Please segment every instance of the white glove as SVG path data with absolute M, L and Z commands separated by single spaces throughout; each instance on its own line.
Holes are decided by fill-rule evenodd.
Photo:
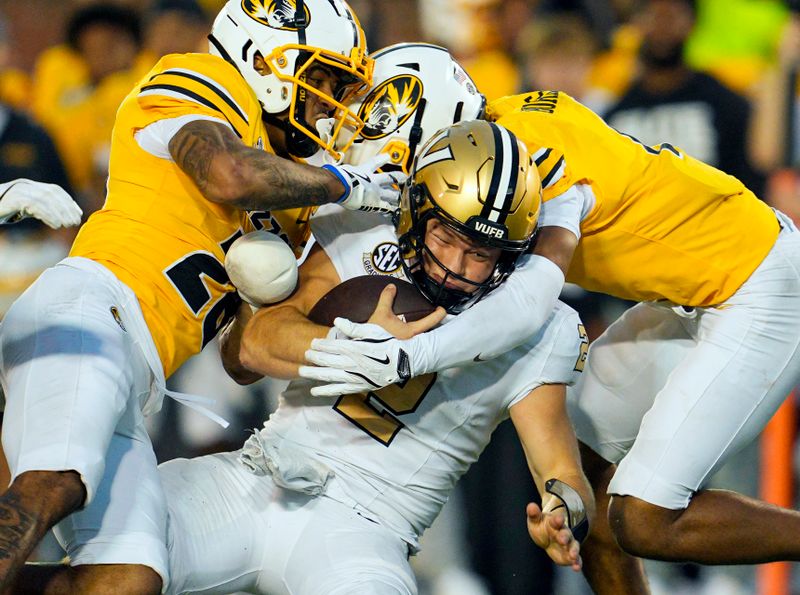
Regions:
M 337 202 L 349 210 L 373 211 L 391 213 L 398 209 L 400 192 L 397 187 L 405 181 L 407 177 L 403 172 L 376 173 L 376 170 L 390 161 L 390 156 L 386 154 L 381 154 L 359 165 L 339 165 L 327 164 L 322 167 L 334 174 L 345 187 L 345 191 Z
M 15 222 L 28 217 L 33 217 L 40 220 L 52 228 L 76 226 L 81 222 L 82 210 L 64 190 L 59 185 L 37 182 L 22 178 L 9 182 L 0 184 L 0 223 Z
M 343 318 L 335 318 L 334 327 L 339 334 L 351 338 L 347 339 L 313 339 L 310 350 L 305 353 L 305 358 L 316 366 L 300 366 L 299 371 L 300 377 L 330 383 L 311 388 L 311 394 L 315 396 L 333 396 L 374 391 L 394 383 L 408 380 L 412 375 L 408 354 L 401 346 L 402 342 L 393 337 L 380 326 L 373 324 L 357 324 Z

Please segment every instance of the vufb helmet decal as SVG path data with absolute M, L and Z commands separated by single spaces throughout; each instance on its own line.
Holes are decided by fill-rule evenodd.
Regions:
M 382 83 L 372 91 L 362 104 L 358 114 L 365 124 L 361 134 L 365 139 L 372 140 L 384 137 L 394 132 L 399 128 L 413 115 L 419 104 L 424 92 L 422 81 L 418 77 L 408 74 L 403 74 L 390 78 Z
M 297 0 L 242 0 L 241 5 L 245 13 L 254 20 L 271 28 L 289 31 L 296 31 L 301 27 L 306 27 L 310 24 L 311 16 L 308 6 L 303 3 L 303 18 L 302 23 L 298 23 L 296 18 L 297 12 Z

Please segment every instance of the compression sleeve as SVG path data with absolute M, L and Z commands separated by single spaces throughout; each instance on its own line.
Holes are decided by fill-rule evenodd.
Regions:
M 429 332 L 421 333 L 410 339 L 402 341 L 411 357 L 411 368 L 415 376 L 465 364 L 480 356 L 480 360 L 487 360 L 506 352 L 522 343 L 537 332 L 552 313 L 565 280 L 564 276 L 559 267 L 547 258 L 531 254 L 526 262 L 517 268 L 498 289 L 445 324 Z

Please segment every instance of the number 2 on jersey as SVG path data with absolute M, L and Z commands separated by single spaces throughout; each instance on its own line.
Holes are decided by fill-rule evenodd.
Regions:
M 222 263 L 209 252 L 198 251 L 189 254 L 163 271 L 196 317 L 212 299 L 212 294 L 207 284 L 207 278 L 221 285 L 231 284 Z M 228 292 L 220 296 L 203 317 L 201 348 L 206 346 L 236 313 L 241 300 L 235 292 Z
M 407 380 L 404 384 L 393 384 L 374 392 L 346 395 L 339 398 L 332 408 L 383 445 L 388 447 L 404 425 L 396 416 L 414 413 L 436 380 L 436 374 L 427 374 Z

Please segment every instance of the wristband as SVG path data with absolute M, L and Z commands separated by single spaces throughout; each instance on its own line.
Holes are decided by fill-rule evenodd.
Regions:
M 330 164 L 322 165 L 322 168 L 334 174 L 340 182 L 341 182 L 345 189 L 343 193 L 334 203 L 340 204 L 346 200 L 350 194 L 351 190 L 351 186 L 347 179 L 344 177 L 338 168 Z

